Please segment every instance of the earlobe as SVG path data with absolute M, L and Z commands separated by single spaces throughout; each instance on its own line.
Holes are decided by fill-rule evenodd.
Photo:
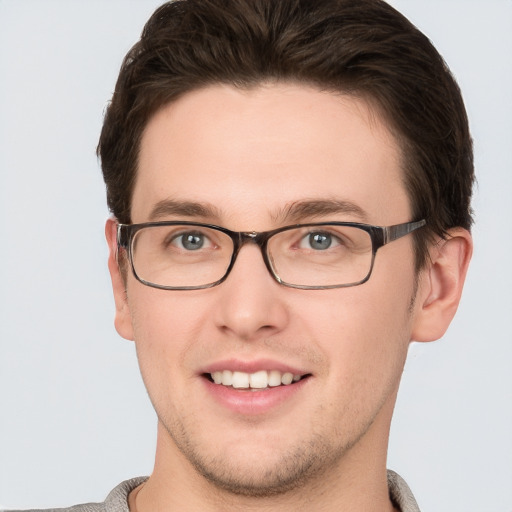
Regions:
M 127 299 L 125 282 L 121 273 L 117 259 L 117 224 L 114 218 L 109 218 L 106 223 L 105 228 L 105 234 L 109 250 L 108 266 L 111 278 L 116 310 L 114 323 L 117 331 L 123 338 L 130 340 L 134 340 L 130 311 Z
M 446 239 L 440 239 L 430 252 L 430 260 L 426 267 L 420 274 L 420 281 L 416 300 L 415 315 L 411 340 L 424 342 L 437 340 L 443 336 L 455 314 L 460 300 L 469 263 L 471 258 L 473 245 L 471 235 L 467 230 L 460 228 L 450 230 Z

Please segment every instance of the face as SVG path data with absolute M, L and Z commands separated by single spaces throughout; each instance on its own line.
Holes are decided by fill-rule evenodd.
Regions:
M 125 293 L 121 286 L 114 286 L 118 308 L 116 325 L 122 336 L 135 340 L 142 375 L 159 418 L 159 455 L 204 476 L 216 485 L 242 494 L 261 495 L 291 488 L 321 475 L 324 480 L 336 475 L 347 463 L 376 452 L 385 457 L 388 428 L 398 384 L 415 319 L 415 279 L 411 235 L 380 248 L 370 280 L 361 286 L 327 290 L 301 290 L 280 286 L 270 275 L 255 244 L 244 245 L 226 282 L 205 290 L 169 291 L 143 286 L 128 272 Z M 296 85 L 269 85 L 246 91 L 224 86 L 214 86 L 193 92 L 155 113 L 142 138 L 139 167 L 133 198 L 132 221 L 136 224 L 153 220 L 185 220 L 211 223 L 239 231 L 263 231 L 298 222 L 353 221 L 386 226 L 410 221 L 410 204 L 403 185 L 399 147 L 379 118 L 363 101 Z M 267 372 L 278 379 L 289 373 L 301 380 L 284 385 L 245 390 L 211 381 L 215 372 L 241 372 L 236 378 Z

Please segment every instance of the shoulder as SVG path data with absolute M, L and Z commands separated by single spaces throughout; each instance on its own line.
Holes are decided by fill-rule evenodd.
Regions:
M 80 504 L 65 508 L 41 509 L 33 509 L 21 511 L 9 510 L 5 510 L 0 512 L 129 512 L 127 497 L 131 491 L 147 479 L 147 477 L 138 477 L 122 482 L 111 491 L 104 502 L 98 503 L 88 503 Z
M 390 498 L 394 506 L 401 512 L 420 512 L 420 510 L 412 492 L 408 485 L 402 477 L 392 470 L 388 470 L 387 473 L 388 486 Z

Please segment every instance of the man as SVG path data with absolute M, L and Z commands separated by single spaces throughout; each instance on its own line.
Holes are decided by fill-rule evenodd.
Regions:
M 463 103 L 454 80 L 428 39 L 383 1 L 227 0 L 184 0 L 163 5 L 147 23 L 140 42 L 126 55 L 98 146 L 112 215 L 106 227 L 118 333 L 135 342 L 142 375 L 159 420 L 155 466 L 151 477 L 122 483 L 102 505 L 83 505 L 83 510 L 305 510 L 418 511 L 411 491 L 398 475 L 385 469 L 390 421 L 409 342 L 434 340 L 442 336 L 456 311 L 472 249 L 470 200 L 473 178 L 472 150 Z

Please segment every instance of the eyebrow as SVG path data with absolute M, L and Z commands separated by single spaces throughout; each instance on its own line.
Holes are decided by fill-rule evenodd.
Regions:
M 201 203 L 190 201 L 180 201 L 169 199 L 165 199 L 155 204 L 149 215 L 149 220 L 152 221 L 171 216 L 198 217 L 202 217 L 211 219 L 220 217 L 219 210 L 214 206 L 207 203 Z
M 314 199 L 293 202 L 271 215 L 273 221 L 281 223 L 298 223 L 305 220 L 310 220 L 319 217 L 338 214 L 349 214 L 363 221 L 367 221 L 367 214 L 361 207 L 351 201 L 332 199 Z M 223 218 L 220 211 L 217 207 L 208 203 L 202 203 L 191 201 L 181 201 L 170 199 L 166 199 L 156 203 L 149 215 L 149 220 L 153 221 L 172 216 L 195 218 L 203 218 L 211 220 Z
M 313 199 L 294 202 L 277 213 L 273 218 L 282 222 L 299 222 L 308 219 L 312 219 L 316 217 L 320 217 L 337 214 L 349 214 L 362 221 L 366 221 L 368 217 L 366 212 L 358 205 L 350 201 L 333 199 L 325 199 L 315 200 Z

